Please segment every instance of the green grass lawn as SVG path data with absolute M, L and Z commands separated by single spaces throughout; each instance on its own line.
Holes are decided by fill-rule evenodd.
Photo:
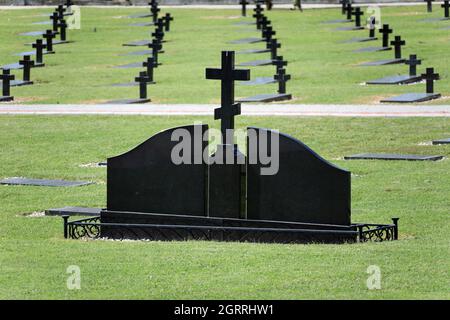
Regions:
M 340 25 L 321 24 L 325 20 L 341 18 L 340 9 L 307 10 L 302 13 L 285 10 L 274 10 L 267 13 L 282 44 L 279 54 L 290 62 L 286 69 L 293 79 L 288 83 L 288 90 L 295 98 L 288 103 L 377 103 L 381 98 L 408 92 L 425 92 L 424 83 L 408 86 L 363 86 L 362 82 L 384 76 L 407 73 L 407 66 L 401 65 L 374 67 L 356 67 L 361 62 L 391 58 L 394 52 L 372 53 L 352 53 L 353 49 L 366 46 L 381 45 L 380 41 L 365 43 L 343 44 L 338 42 L 357 36 L 367 36 L 368 31 L 331 31 Z M 109 100 L 138 96 L 138 87 L 118 88 L 108 86 L 114 83 L 131 82 L 138 73 L 140 69 L 114 69 L 113 66 L 145 60 L 143 56 L 124 57 L 117 54 L 144 49 L 121 46 L 126 42 L 150 38 L 148 27 L 127 27 L 129 23 L 146 21 L 142 19 L 126 19 L 122 17 L 144 10 L 135 8 L 88 8 L 82 7 L 82 30 L 69 30 L 69 36 L 75 43 L 56 46 L 57 55 L 45 56 L 47 67 L 31 70 L 36 85 L 12 89 L 13 93 L 19 103 L 97 103 Z M 217 103 L 219 98 L 217 91 L 218 81 L 204 80 L 205 67 L 217 67 L 220 63 L 220 51 L 263 47 L 261 43 L 253 45 L 228 45 L 228 41 L 243 37 L 260 36 L 250 27 L 233 26 L 233 22 L 240 21 L 239 10 L 203 10 L 169 9 L 175 19 L 171 32 L 167 34 L 161 61 L 163 65 L 155 71 L 156 85 L 149 86 L 149 95 L 155 103 Z M 428 17 L 442 17 L 442 9 L 427 15 L 423 6 L 381 8 L 382 23 L 389 23 L 394 30 L 392 35 L 401 35 L 407 43 L 403 50 L 404 56 L 414 53 L 424 60 L 419 72 L 432 65 L 441 76 L 441 80 L 436 83 L 436 91 L 442 93 L 444 98 L 430 103 L 437 104 L 448 103 L 450 94 L 449 59 L 450 30 L 441 30 L 448 22 L 423 23 L 418 20 Z M 40 14 L 49 13 L 51 9 L 27 9 L 23 10 L 0 10 L 0 63 L 5 64 L 19 61 L 13 54 L 30 49 L 23 44 L 36 38 L 17 36 L 21 32 L 42 30 L 46 27 L 30 23 L 47 19 Z M 236 97 L 242 97 L 259 93 L 276 92 L 276 84 L 265 86 L 236 86 Z M 273 75 L 274 67 L 269 66 L 252 68 L 252 77 Z M 237 55 L 237 62 L 269 58 L 268 54 L 253 55 Z
M 68 299 L 86 298 L 191 299 L 217 298 L 226 299 L 288 299 L 333 298 L 380 299 L 384 298 L 415 299 L 449 299 L 449 238 L 450 150 L 448 146 L 433 146 L 427 143 L 432 139 L 449 137 L 449 120 L 445 118 L 364 118 L 238 117 L 237 128 L 251 125 L 274 128 L 300 139 L 328 160 L 352 171 L 352 222 L 370 222 L 389 223 L 392 216 L 400 217 L 400 240 L 394 242 L 336 245 L 292 245 L 206 242 L 130 242 L 67 240 L 63 239 L 62 220 L 58 217 L 29 217 L 30 213 L 68 205 L 105 207 L 106 169 L 82 166 L 125 152 L 155 133 L 165 128 L 202 121 L 218 126 L 210 117 L 72 116 L 0 116 L 0 178 L 18 176 L 41 178 L 58 178 L 96 181 L 95 185 L 73 188 L 57 188 L 14 186 L 0 186 L 0 298 L 40 299 L 45 298 Z M 389 152 L 445 155 L 447 159 L 437 162 L 342 161 L 342 156 L 361 152 Z M 81 269 L 81 290 L 67 290 L 66 285 L 68 265 L 78 265 Z M 381 269 L 381 290 L 368 290 L 366 286 L 368 265 L 378 265 Z

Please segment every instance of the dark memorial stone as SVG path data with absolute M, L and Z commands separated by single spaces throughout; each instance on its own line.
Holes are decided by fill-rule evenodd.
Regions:
M 264 42 L 265 40 L 261 38 L 242 38 L 244 39 L 233 40 L 235 41 L 230 41 L 229 44 L 249 44 L 253 43 Z
M 0 78 L 2 81 L 2 96 L 0 96 L 0 100 L 1 102 L 5 102 L 14 100 L 14 97 L 10 95 L 10 89 L 11 83 L 15 78 L 15 76 L 11 74 L 9 69 L 3 69 L 1 75 L 0 73 Z
M 267 60 L 255 60 L 241 63 L 236 66 L 262 66 L 271 65 L 273 64 L 273 60 L 269 59 L 265 59 Z
M 266 53 L 272 51 L 269 49 L 246 49 L 248 50 L 244 50 L 236 52 L 236 54 L 253 54 Z
M 46 65 L 43 62 L 43 53 L 44 55 L 43 49 L 47 48 L 46 47 L 45 43 L 44 45 L 42 39 L 36 39 L 36 42 L 32 44 L 32 49 L 33 47 L 36 51 L 35 50 L 36 56 L 36 61 L 34 65 L 34 67 L 41 67 Z
M 432 100 L 442 96 L 438 93 L 434 93 L 434 81 L 439 79 L 439 74 L 434 73 L 434 68 L 427 68 L 426 73 L 421 75 L 421 79 L 425 79 L 426 83 L 426 93 L 409 93 L 381 100 L 381 102 L 388 103 L 409 103 L 422 102 Z
M 246 8 L 247 4 L 250 4 L 245 0 L 240 0 L 239 3 L 240 5 L 241 3 L 241 15 L 244 17 L 246 17 Z
M 31 67 L 34 66 L 34 62 L 35 61 L 31 60 L 30 56 L 24 56 L 23 59 L 18 62 L 23 66 L 23 79 L 21 80 L 15 80 L 11 82 L 11 86 L 17 86 L 32 85 L 33 83 L 34 82 L 30 80 Z
M 450 138 L 446 138 L 446 139 L 433 140 L 432 143 L 434 145 L 449 144 L 450 144 Z
M 432 2 L 435 0 L 424 0 L 422 1 L 426 2 L 427 6 L 427 12 L 430 13 L 432 12 Z
M 55 12 L 50 16 L 52 28 L 54 32 L 57 32 L 58 30 L 59 16 L 58 12 Z
M 7 179 L 0 180 L 0 184 L 5 185 L 21 185 L 34 186 L 57 187 L 72 187 L 83 186 L 93 184 L 92 182 L 75 181 L 57 180 L 40 179 L 18 178 L 5 178 Z
M 390 47 L 364 47 L 366 48 L 361 48 L 353 50 L 353 52 L 357 53 L 360 52 L 372 52 L 387 51 L 393 49 Z
M 57 208 L 45 210 L 45 215 L 52 216 L 99 216 L 101 212 L 101 208 L 96 208 L 76 207 L 65 207 L 61 208 Z
M 383 26 L 379 31 L 382 35 L 382 46 L 380 47 L 374 47 L 362 48 L 354 50 L 353 52 L 373 52 L 391 50 L 391 48 L 389 45 L 389 34 L 393 32 L 393 30 L 389 28 L 389 24 L 383 24 Z
M 292 99 L 292 95 L 290 94 L 259 94 L 257 95 L 245 98 L 241 98 L 237 100 L 238 102 L 249 103 L 255 103 L 259 102 L 264 103 L 288 100 Z
M 154 70 L 153 70 L 156 66 L 153 57 L 148 57 L 147 60 L 142 63 L 138 63 L 136 67 L 142 67 L 142 66 L 146 67 L 148 80 L 147 79 L 147 84 L 154 84 Z M 140 82 L 136 81 L 134 82 L 125 83 L 113 84 L 112 86 L 118 87 L 122 87 L 135 86 L 140 85 Z
M 174 19 L 171 15 L 170 13 L 166 13 L 164 17 L 162 18 L 164 25 L 164 30 L 165 32 L 169 32 L 170 30 L 171 21 L 175 20 Z
M 277 81 L 273 76 L 271 77 L 259 77 L 254 79 L 250 81 L 242 82 L 241 85 L 263 85 L 268 84 L 277 83 Z
M 366 84 L 374 84 L 372 85 L 381 84 L 406 84 L 418 82 L 422 80 L 422 76 L 417 74 L 417 65 L 421 65 L 421 60 L 418 60 L 416 54 L 411 54 L 409 59 L 405 61 L 405 64 L 409 65 L 409 75 L 397 75 L 385 77 L 379 79 L 373 80 L 366 82 Z
M 152 43 L 152 40 L 139 40 L 141 41 L 136 41 L 123 44 L 123 46 L 147 46 Z
M 362 38 L 357 37 L 347 40 L 343 41 L 343 43 L 347 43 L 364 42 L 373 41 L 378 39 L 379 38 L 375 37 L 375 31 L 376 21 L 374 16 L 371 16 L 369 19 L 369 37 L 360 37 Z
M 25 36 L 40 36 L 44 34 L 45 34 L 46 31 L 33 31 L 31 32 L 21 33 L 18 35 Z
M 106 102 L 106 104 L 138 104 L 150 102 L 151 100 L 147 98 L 147 85 L 151 82 L 148 76 L 146 71 L 141 71 L 143 72 L 140 72 L 139 76 L 135 78 L 135 83 L 136 81 L 139 85 L 139 95 L 140 95 L 139 99 L 131 99 L 117 100 Z M 122 85 L 118 85 L 115 86 L 129 86 L 129 84 Z
M 258 158 L 261 137 L 279 136 L 279 169 L 276 175 L 260 175 L 261 169 L 264 167 L 259 160 L 256 164 L 247 164 L 248 183 L 247 198 L 247 215 L 248 219 L 317 223 L 341 225 L 349 225 L 351 221 L 351 176 L 350 172 L 339 168 L 325 160 L 297 139 L 284 134 L 261 128 L 248 128 L 253 130 L 257 143 L 253 143 L 253 148 L 247 148 L 247 155 L 254 158 Z M 267 150 L 271 150 L 271 139 L 267 139 Z
M 362 12 L 360 7 L 355 7 L 357 8 L 352 9 L 351 14 L 355 16 L 355 26 L 353 27 L 343 27 L 335 29 L 336 30 L 340 31 L 344 31 L 361 30 L 365 28 L 362 26 L 361 25 L 361 16 L 364 15 L 364 12 Z
M 390 42 L 390 44 L 394 46 L 394 54 L 395 58 L 393 59 L 381 60 L 370 62 L 368 62 L 360 64 L 360 66 L 372 66 L 387 65 L 400 63 L 404 63 L 405 61 L 406 60 L 401 57 L 401 46 L 405 45 L 406 43 L 403 39 L 402 41 L 400 36 L 395 36 L 395 40 Z
M 46 40 L 46 52 L 49 53 L 54 53 L 53 48 L 53 37 L 54 39 L 57 33 L 52 31 L 53 30 L 48 30 L 42 35 Z
M 135 23 L 129 24 L 129 26 L 140 27 L 154 26 L 155 24 L 152 22 L 148 22 L 144 23 Z
M 53 23 L 50 21 L 37 21 L 39 22 L 34 22 L 31 24 L 36 25 L 50 25 Z
M 107 209 L 111 211 L 119 211 L 140 212 L 207 216 L 206 183 L 207 164 L 203 162 L 202 153 L 207 148 L 207 144 L 202 138 L 207 129 L 207 125 L 189 125 L 166 130 L 155 135 L 135 148 L 119 156 L 108 158 L 107 163 Z M 172 151 L 178 142 L 171 140 L 175 130 L 182 130 L 195 139 L 191 144 L 190 164 L 174 164 L 171 157 Z M 200 163 L 196 163 L 200 154 Z
M 431 156 L 415 155 L 393 154 L 383 154 L 367 153 L 363 153 L 344 157 L 345 160 L 396 160 L 419 161 L 434 161 L 443 159 L 443 156 Z
M 65 20 L 63 18 L 58 24 L 59 30 L 60 40 L 57 40 L 53 41 L 53 45 L 62 44 L 64 44 L 72 42 L 67 40 L 67 30 L 68 26 Z

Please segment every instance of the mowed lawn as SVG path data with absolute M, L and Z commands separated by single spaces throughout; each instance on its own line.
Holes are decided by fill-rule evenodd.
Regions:
M 323 244 L 295 245 L 205 242 L 138 242 L 64 240 L 61 217 L 28 216 L 46 209 L 71 205 L 105 207 L 106 173 L 104 168 L 85 166 L 126 151 L 162 129 L 200 121 L 219 127 L 209 117 L 70 116 L 0 116 L 0 178 L 17 176 L 39 178 L 53 178 L 95 181 L 95 185 L 71 188 L 0 186 L 0 299 L 77 299 L 81 298 L 194 299 L 328 299 L 333 298 L 378 299 L 387 298 L 404 299 L 449 299 L 449 237 L 450 147 L 429 145 L 430 140 L 450 136 L 449 120 L 444 118 L 364 118 L 238 117 L 237 127 L 255 126 L 274 128 L 300 139 L 328 160 L 352 171 L 352 222 L 390 223 L 390 217 L 400 217 L 400 240 L 393 242 L 333 245 Z M 362 152 L 385 152 L 445 155 L 444 161 L 431 162 L 343 161 L 342 156 Z M 371 264 L 381 268 L 381 290 L 368 290 L 366 270 Z M 81 271 L 81 290 L 68 290 L 66 269 L 72 265 L 79 266 Z
M 352 53 L 353 49 L 381 45 L 381 41 L 347 44 L 341 42 L 350 38 L 368 36 L 368 31 L 332 31 L 341 25 L 321 23 L 326 20 L 342 18 L 339 8 L 307 10 L 302 13 L 288 10 L 274 10 L 266 13 L 276 31 L 275 37 L 283 44 L 278 54 L 288 60 L 287 73 L 293 75 L 287 86 L 294 99 L 287 103 L 335 103 L 340 104 L 363 103 L 378 103 L 382 98 L 409 92 L 424 92 L 426 86 L 422 83 L 409 86 L 364 86 L 363 82 L 385 76 L 408 73 L 407 65 L 397 65 L 373 67 L 359 67 L 358 63 L 382 59 L 393 58 L 393 51 L 373 53 Z M 127 24 L 146 21 L 146 19 L 127 19 L 127 15 L 145 11 L 138 8 L 81 8 L 81 30 L 68 30 L 68 37 L 76 43 L 55 46 L 56 55 L 44 56 L 47 67 L 31 70 L 35 85 L 12 89 L 18 103 L 98 103 L 113 99 L 138 97 L 138 87 L 110 87 L 111 84 L 133 81 L 140 69 L 117 69 L 112 66 L 144 61 L 145 56 L 118 56 L 124 53 L 141 50 L 146 47 L 123 47 L 123 43 L 131 41 L 149 39 L 152 27 L 132 27 Z M 259 36 L 254 26 L 234 26 L 235 22 L 241 21 L 239 10 L 197 10 L 164 8 L 161 13 L 170 12 L 175 19 L 164 43 L 164 54 L 160 55 L 161 66 L 155 70 L 156 85 L 149 85 L 149 95 L 154 103 L 218 103 L 217 81 L 205 80 L 205 68 L 220 66 L 220 51 L 225 50 L 240 50 L 265 47 L 262 43 L 251 45 L 231 45 L 226 43 L 239 38 Z M 442 8 L 428 15 L 424 6 L 381 8 L 381 22 L 390 24 L 395 32 L 390 36 L 401 35 L 406 42 L 403 53 L 406 58 L 409 54 L 416 54 L 424 61 L 418 70 L 423 73 L 426 67 L 434 67 L 442 79 L 436 83 L 436 91 L 442 93 L 443 98 L 429 103 L 436 104 L 449 103 L 450 90 L 449 63 L 450 30 L 442 30 L 449 22 L 424 23 L 418 20 L 430 17 L 442 17 Z M 0 64 L 16 62 L 20 59 L 12 54 L 30 50 L 23 44 L 33 41 L 36 37 L 19 36 L 18 33 L 45 29 L 50 26 L 31 24 L 47 19 L 41 15 L 52 10 L 46 9 L 0 10 Z M 264 86 L 236 86 L 236 97 L 243 97 L 259 93 L 276 93 L 277 86 L 273 84 Z M 252 77 L 274 75 L 274 66 L 250 68 Z M 269 53 L 248 55 L 237 55 L 236 62 L 269 58 Z M 21 72 L 13 72 L 21 77 Z

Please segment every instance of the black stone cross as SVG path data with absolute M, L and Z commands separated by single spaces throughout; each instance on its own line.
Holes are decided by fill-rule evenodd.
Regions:
M 164 32 L 158 29 L 156 29 L 155 32 L 151 33 L 152 36 L 160 42 L 162 42 L 163 39 L 165 34 L 164 33 Z
M 23 81 L 25 82 L 29 82 L 30 80 L 30 73 L 31 67 L 35 64 L 33 60 L 32 61 L 29 55 L 25 55 L 22 60 L 19 61 L 19 64 L 23 66 Z
M 158 18 L 158 13 L 160 10 L 157 5 L 152 5 L 150 10 L 153 16 L 152 15 L 153 19 L 153 23 L 156 23 Z
M 264 29 L 268 27 L 271 23 L 271 22 L 266 16 L 262 15 L 260 19 L 260 25 L 262 29 Z
M 449 18 L 449 12 L 450 4 L 448 0 L 446 0 L 442 5 L 441 3 L 441 7 L 444 8 L 444 14 L 445 18 Z
M 423 1 L 427 3 L 427 12 L 432 12 L 432 2 L 435 0 L 425 0 Z
M 36 42 L 32 44 L 32 48 L 36 49 L 36 63 L 38 64 L 42 64 L 43 62 L 43 49 L 47 48 L 46 47 L 45 43 L 44 45 L 42 39 L 36 39 Z
M 141 71 L 139 74 L 139 76 L 135 78 L 135 81 L 139 83 L 140 99 L 147 99 L 147 83 L 149 82 L 149 78 L 146 71 Z
M 346 7 L 348 0 L 340 0 L 339 3 L 341 3 L 342 7 L 341 9 L 343 16 L 346 12 Z
M 375 28 L 376 20 L 375 16 L 371 16 L 369 19 L 369 36 L 370 38 L 374 38 L 375 36 Z
M 280 68 L 282 69 L 279 69 L 277 74 L 274 77 L 274 79 L 278 81 L 278 93 L 283 94 L 287 93 L 286 92 L 286 82 L 291 79 L 291 76 L 286 74 L 286 70 L 284 68 Z
M 395 36 L 395 40 L 391 41 L 390 44 L 394 46 L 395 52 L 395 58 L 397 59 L 401 59 L 401 47 L 407 43 L 403 40 L 401 40 L 401 36 Z
M 66 7 L 69 7 L 73 5 L 73 4 L 72 0 L 66 0 Z
M 234 51 L 223 51 L 222 54 L 221 69 L 209 68 L 206 69 L 206 79 L 221 80 L 221 108 L 215 109 L 214 116 L 215 119 L 221 119 L 222 144 L 233 144 L 233 141 L 227 141 L 227 130 L 234 130 L 234 116 L 239 115 L 240 113 L 240 104 L 234 104 L 234 81 L 245 81 L 250 80 L 250 70 L 235 69 L 234 66 L 235 55 Z
M 276 66 L 276 72 L 278 73 L 280 69 L 284 68 L 283 67 L 283 66 L 287 66 L 288 62 L 283 60 L 283 56 L 277 56 L 275 60 L 272 61 L 272 64 Z
M 46 33 L 42 35 L 46 40 L 46 44 L 47 52 L 53 52 L 53 38 L 55 37 L 56 33 L 51 30 L 46 30 Z
M 241 4 L 242 8 L 241 13 L 244 18 L 246 15 L 246 5 L 249 4 L 246 0 L 240 0 L 239 4 Z
M 378 31 L 383 34 L 382 43 L 382 47 L 388 47 L 389 43 L 389 34 L 393 32 L 393 30 L 389 28 L 389 24 L 383 24 L 383 27 Z
M 257 13 L 253 14 L 253 16 L 256 20 L 256 25 L 258 30 L 261 29 L 261 22 L 264 16 L 262 13 Z
M 439 74 L 435 73 L 434 72 L 434 68 L 426 68 L 426 73 L 421 75 L 424 80 L 425 78 L 426 82 L 426 93 L 434 93 L 434 80 L 439 80 Z
M 9 97 L 10 95 L 10 81 L 14 80 L 15 78 L 15 76 L 11 74 L 10 73 L 10 69 L 3 69 L 3 73 L 0 76 L 1 81 L 2 79 L 2 93 L 3 97 Z
M 158 53 L 162 48 L 161 42 L 156 39 L 154 39 L 151 44 L 148 44 L 148 47 L 152 49 L 152 54 L 154 61 L 154 62 L 157 67 L 158 61 Z
M 62 41 L 66 41 L 66 31 L 68 26 L 65 20 L 63 19 L 62 18 L 58 24 L 58 26 L 60 29 L 59 34 L 60 32 L 60 40 Z
M 154 71 L 153 70 L 155 66 L 154 59 L 153 57 L 148 57 L 146 61 L 143 62 L 143 66 L 147 68 L 147 74 L 148 80 L 149 82 L 153 82 Z
M 360 27 L 361 25 L 361 16 L 364 15 L 364 12 L 360 10 L 362 9 L 359 7 L 357 7 L 352 10 L 352 15 L 356 16 L 355 17 L 355 25 L 356 27 Z
M 58 30 L 58 26 L 59 16 L 58 12 L 53 12 L 53 13 L 50 17 L 50 18 L 52 21 L 52 23 L 53 31 L 57 31 Z
M 352 10 L 352 5 L 349 1 L 346 5 L 347 15 L 347 20 L 351 20 L 353 9 Z
M 63 5 L 58 5 L 56 9 L 56 11 L 61 19 L 63 18 L 64 14 L 64 13 L 66 10 Z
M 271 39 L 269 43 L 266 44 L 266 48 L 271 50 L 271 59 L 274 60 L 276 59 L 277 55 L 277 49 L 281 47 L 281 45 L 282 44 L 278 43 L 277 39 Z
M 409 75 L 412 76 L 416 76 L 417 72 L 417 65 L 419 65 L 421 64 L 421 60 L 419 59 L 417 59 L 417 55 L 413 54 L 412 53 L 409 57 L 409 59 L 405 61 L 405 64 L 409 65 Z
M 175 20 L 174 19 L 171 15 L 170 13 L 166 13 L 164 17 L 163 16 L 164 26 L 166 32 L 170 31 L 170 25 L 171 21 Z
M 164 30 L 165 25 L 164 18 L 158 18 L 156 24 L 156 30 L 160 31 L 161 32 L 165 31 Z
M 262 30 L 262 35 L 266 42 L 269 43 L 271 41 L 272 37 L 272 36 L 276 34 L 275 30 L 274 32 L 271 26 L 267 26 L 266 28 Z

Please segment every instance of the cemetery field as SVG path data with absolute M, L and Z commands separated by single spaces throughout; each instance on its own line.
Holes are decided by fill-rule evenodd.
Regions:
M 0 177 L 26 177 L 93 181 L 97 184 L 82 187 L 62 188 L 19 186 L 0 186 L 0 299 L 77 299 L 81 298 L 192 299 L 328 299 L 332 298 L 355 299 L 449 299 L 449 236 L 450 150 L 448 146 L 431 146 L 429 140 L 450 135 L 449 120 L 445 118 L 360 118 L 240 117 L 236 119 L 236 128 L 251 126 L 274 128 L 300 139 L 326 159 L 352 172 L 352 222 L 388 223 L 391 217 L 400 217 L 399 240 L 380 243 L 287 245 L 271 244 L 205 242 L 88 241 L 63 239 L 63 220 L 59 217 L 46 217 L 39 214 L 46 209 L 74 205 L 105 207 L 106 169 L 89 165 L 124 152 L 162 129 L 202 121 L 216 128 L 219 124 L 209 117 L 75 116 L 0 116 Z M 341 158 L 349 153 L 382 152 L 445 155 L 444 160 L 435 162 L 381 161 L 345 161 Z M 367 290 L 366 283 L 368 276 L 366 270 L 371 265 L 379 266 L 382 278 L 380 290 Z M 67 268 L 72 265 L 79 266 L 81 271 L 81 290 L 67 290 Z
M 340 42 L 351 38 L 368 36 L 368 31 L 332 31 L 341 25 L 320 23 L 326 20 L 341 18 L 340 9 L 306 10 L 302 13 L 285 10 L 275 10 L 266 12 L 277 33 L 275 37 L 281 41 L 282 47 L 278 52 L 288 61 L 287 72 L 293 79 L 287 83 L 288 91 L 295 98 L 287 103 L 373 104 L 383 98 L 412 91 L 424 92 L 424 83 L 411 86 L 365 86 L 363 82 L 390 75 L 408 73 L 407 65 L 397 65 L 374 67 L 359 67 L 359 63 L 382 59 L 393 58 L 393 51 L 382 52 L 352 53 L 357 48 L 380 45 L 380 41 L 346 44 Z M 45 55 L 44 60 L 48 67 L 32 69 L 32 78 L 36 85 L 12 89 L 17 103 L 100 103 L 108 100 L 137 95 L 137 87 L 110 87 L 113 83 L 132 82 L 140 69 L 117 69 L 113 66 L 144 61 L 144 56 L 118 56 L 124 53 L 141 50 L 146 47 L 123 47 L 123 43 L 135 40 L 150 39 L 149 33 L 153 28 L 127 26 L 131 23 L 142 22 L 146 19 L 127 19 L 128 14 L 144 12 L 142 8 L 83 8 L 81 10 L 81 30 L 68 30 L 68 36 L 74 43 L 55 46 L 56 55 Z M 238 50 L 264 47 L 262 43 L 251 45 L 232 45 L 226 43 L 239 38 L 259 36 L 254 26 L 234 26 L 234 22 L 241 21 L 239 10 L 169 9 L 174 19 L 160 61 L 164 64 L 155 70 L 156 85 L 150 85 L 148 89 L 150 98 L 156 103 L 218 103 L 217 82 L 204 80 L 205 67 L 218 66 L 221 49 Z M 450 100 L 450 80 L 447 67 L 449 62 L 450 29 L 442 30 L 449 22 L 423 23 L 419 19 L 442 16 L 441 9 L 427 15 L 425 6 L 381 8 L 381 23 L 389 23 L 394 32 L 391 36 L 400 35 L 407 42 L 402 51 L 404 57 L 414 53 L 424 60 L 418 71 L 423 72 L 427 66 L 433 66 L 442 78 L 436 82 L 436 92 L 440 92 L 443 98 L 429 103 L 436 104 L 447 104 Z M 51 9 L 25 9 L 21 10 L 0 10 L 0 64 L 15 63 L 20 59 L 12 54 L 30 50 L 25 43 L 34 41 L 36 37 L 19 36 L 19 33 L 46 29 L 50 26 L 31 24 L 48 19 L 41 14 L 50 13 Z M 276 90 L 276 83 L 265 86 L 236 86 L 236 98 Z M 273 75 L 274 71 L 272 66 L 252 68 L 252 77 Z M 268 54 L 236 55 L 237 63 L 258 59 L 268 59 Z

